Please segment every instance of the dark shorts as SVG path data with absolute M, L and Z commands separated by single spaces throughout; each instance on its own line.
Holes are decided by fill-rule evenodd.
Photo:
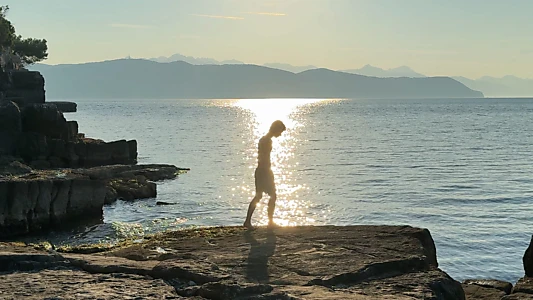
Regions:
M 265 193 L 272 196 L 276 193 L 276 189 L 274 180 L 274 176 L 272 170 L 268 169 L 261 169 L 257 168 L 255 171 L 255 180 L 256 192 Z

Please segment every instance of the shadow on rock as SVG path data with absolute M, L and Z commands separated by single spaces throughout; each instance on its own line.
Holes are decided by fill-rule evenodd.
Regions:
M 273 229 L 267 229 L 266 234 L 266 240 L 261 242 L 256 239 L 253 231 L 247 231 L 244 235 L 246 242 L 250 243 L 251 247 L 247 261 L 246 276 L 248 280 L 262 283 L 269 282 L 269 269 L 268 271 L 269 258 L 274 254 L 276 246 L 276 236 Z

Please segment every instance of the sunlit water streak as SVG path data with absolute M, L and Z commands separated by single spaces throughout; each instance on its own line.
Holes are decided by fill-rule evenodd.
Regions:
M 308 210 L 313 204 L 310 200 L 300 196 L 304 190 L 310 190 L 305 183 L 298 183 L 294 169 L 299 163 L 295 157 L 295 152 L 298 144 L 302 142 L 298 133 L 306 124 L 297 115 L 309 105 L 313 104 L 317 105 L 329 103 L 337 100 L 311 99 L 266 99 L 258 101 L 257 99 L 242 99 L 230 104 L 236 107 L 252 112 L 251 118 L 245 120 L 243 126 L 249 126 L 254 134 L 252 143 L 248 142 L 249 150 L 244 158 L 249 165 L 249 169 L 253 171 L 256 166 L 257 154 L 257 145 L 260 138 L 267 133 L 273 121 L 280 120 L 286 125 L 287 129 L 280 137 L 274 139 L 271 156 L 272 168 L 276 183 L 277 195 L 276 208 L 274 216 L 275 223 L 282 226 L 307 225 L 315 224 L 315 220 Z M 267 206 L 260 202 L 255 214 L 259 216 L 258 225 L 264 225 L 268 224 Z M 250 201 L 255 190 L 253 183 L 243 181 L 243 187 L 237 186 L 244 192 L 248 193 Z
M 364 224 L 406 224 L 429 229 L 436 243 L 439 266 L 456 279 L 480 277 L 515 281 L 523 275 L 522 256 L 530 240 L 533 226 L 533 163 L 531 157 L 533 150 L 533 99 L 446 99 L 424 100 L 257 100 L 83 100 L 78 102 L 79 113 L 67 114 L 68 119 L 78 120 L 81 132 L 106 140 L 138 139 L 140 163 L 168 163 L 191 168 L 189 173 L 158 185 L 158 200 L 176 204 L 171 206 L 157 206 L 154 199 L 118 203 L 105 207 L 105 223 L 76 235 L 71 241 L 90 241 L 140 236 L 155 231 L 195 226 L 239 225 L 244 221 L 247 206 L 254 192 L 253 172 L 256 165 L 257 142 L 274 119 L 282 119 L 290 127 L 282 137 L 274 140 L 274 169 L 280 195 L 276 215 L 277 222 L 284 225 L 301 224 L 328 224 L 341 225 Z M 265 198 L 253 221 L 264 224 L 266 220 Z

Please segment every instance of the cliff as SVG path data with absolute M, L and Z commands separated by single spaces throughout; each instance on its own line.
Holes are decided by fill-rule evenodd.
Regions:
M 201 98 L 373 98 L 453 98 L 484 97 L 481 92 L 471 90 L 457 81 L 447 77 L 417 78 L 377 78 L 322 69 L 310 70 L 295 74 L 290 72 L 254 65 L 192 65 L 184 62 L 160 63 L 144 60 L 124 59 L 103 62 L 69 65 L 49 66 L 45 65 L 35 66 L 47 77 L 48 97 L 61 98 L 184 98 L 190 99 Z
M 137 142 L 122 140 L 107 142 L 96 139 L 86 138 L 84 134 L 78 132 L 78 122 L 66 120 L 62 111 L 76 111 L 75 103 L 64 102 L 56 103 L 45 102 L 44 79 L 38 72 L 14 71 L 10 73 L 0 73 L 0 237 L 9 237 L 36 232 L 53 227 L 68 227 L 72 221 L 102 220 L 103 206 L 118 199 L 129 200 L 155 197 L 157 193 L 156 185 L 153 181 L 175 178 L 182 169 L 168 165 L 137 165 Z

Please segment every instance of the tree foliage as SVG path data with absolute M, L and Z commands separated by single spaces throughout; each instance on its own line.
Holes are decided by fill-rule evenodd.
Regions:
M 13 44 L 15 36 L 15 29 L 11 22 L 5 18 L 6 15 L 9 9 L 8 6 L 0 6 L 0 47 L 3 48 L 11 47 Z
M 48 55 L 47 50 L 48 52 L 47 42 L 45 39 L 25 38 L 19 35 L 17 35 L 14 27 L 10 21 L 6 17 L 7 13 L 9 10 L 9 6 L 0 6 L 0 52 L 8 52 L 8 54 L 13 54 L 19 56 L 24 65 L 32 64 L 46 59 Z
M 20 36 L 17 36 L 12 49 L 13 53 L 19 56 L 25 65 L 33 64 L 40 61 L 46 59 L 48 55 L 47 50 L 47 41 L 44 39 L 40 39 L 28 38 L 24 39 Z

